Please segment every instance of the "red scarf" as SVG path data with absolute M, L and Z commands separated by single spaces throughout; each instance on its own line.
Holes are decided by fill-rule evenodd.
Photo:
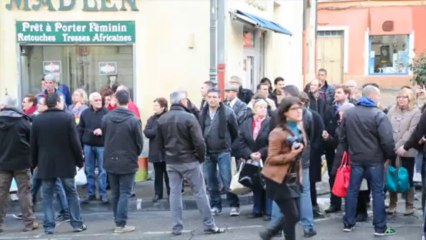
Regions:
M 252 123 L 253 129 L 253 139 L 256 140 L 260 131 L 260 130 L 262 126 L 262 122 L 265 120 L 266 116 L 262 117 L 258 116 L 254 116 L 253 119 L 253 125 Z

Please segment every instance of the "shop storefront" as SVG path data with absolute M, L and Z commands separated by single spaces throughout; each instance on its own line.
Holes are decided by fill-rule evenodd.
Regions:
M 19 70 L 21 78 L 21 93 L 35 93 L 40 91 L 40 79 L 46 74 L 54 74 L 58 82 L 68 85 L 71 89 L 84 88 L 88 93 L 119 83 L 130 87 L 133 94 L 134 82 L 133 46 L 135 42 L 135 23 L 131 21 L 100 21 L 90 22 L 86 21 L 72 22 L 52 22 L 16 21 L 16 34 L 19 47 Z

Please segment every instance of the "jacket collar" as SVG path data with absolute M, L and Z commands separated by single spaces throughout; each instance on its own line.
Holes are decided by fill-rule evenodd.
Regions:
M 49 108 L 45 111 L 44 112 L 44 113 L 51 112 L 64 112 L 64 110 L 59 109 L 55 107 L 56 108 Z
M 172 104 L 171 108 L 169 109 L 171 110 L 182 111 L 186 111 L 186 112 L 190 113 L 189 109 L 188 109 L 182 105 L 180 104 Z

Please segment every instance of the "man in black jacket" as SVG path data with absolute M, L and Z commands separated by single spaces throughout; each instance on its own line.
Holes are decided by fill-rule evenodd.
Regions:
M 31 231 L 37 229 L 39 226 L 35 220 L 35 216 L 33 212 L 33 206 L 30 188 L 31 171 L 30 173 L 31 163 L 30 132 L 30 124 L 29 117 L 16 109 L 17 98 L 7 96 L 4 104 L 4 108 L 0 110 L 0 198 L 0 232 L 4 231 L 2 227 L 4 221 L 8 199 L 10 186 L 13 178 L 15 178 L 18 186 L 18 191 L 19 199 L 23 220 L 25 226 L 24 231 Z
M 104 154 L 105 168 L 108 174 L 111 189 L 112 201 L 115 222 L 116 226 L 113 233 L 122 233 L 134 231 L 136 227 L 127 225 L 128 211 L 128 200 L 131 194 L 135 174 L 138 168 L 138 157 L 142 151 L 143 147 L 142 130 L 142 126 L 141 122 L 127 107 L 130 100 L 129 92 L 125 90 L 118 90 L 115 95 L 119 106 L 114 110 L 106 115 L 102 120 L 102 133 L 104 136 Z
M 349 232 L 353 230 L 356 222 L 357 206 L 357 201 L 362 179 L 366 176 L 371 188 L 373 199 L 373 223 L 376 236 L 385 236 L 395 234 L 395 230 L 387 226 L 383 191 L 384 187 L 384 165 L 386 161 L 395 158 L 394 148 L 395 144 L 392 137 L 393 132 L 391 124 L 385 113 L 378 108 L 377 104 L 380 98 L 380 90 L 372 85 L 364 87 L 362 94 L 364 96 L 358 101 L 357 106 L 346 111 L 342 123 L 340 140 L 343 144 L 343 148 L 348 152 L 351 159 L 351 176 L 346 200 L 344 222 L 344 231 Z
M 52 93 L 47 95 L 46 102 L 48 109 L 33 120 L 31 139 L 33 167 L 38 167 L 38 175 L 42 182 L 44 221 L 44 229 L 47 234 L 53 234 L 55 227 L 53 196 L 55 191 L 57 177 L 61 180 L 68 200 L 70 215 L 70 222 L 75 232 L 80 232 L 87 229 L 80 216 L 80 206 L 77 191 L 75 185 L 74 177 L 76 174 L 76 167 L 83 168 L 83 158 L 81 146 L 78 137 L 75 124 L 74 116 L 63 111 L 64 103 L 58 93 Z
M 98 92 L 94 92 L 89 95 L 90 107 L 82 112 L 79 123 L 78 128 L 80 139 L 82 143 L 85 157 L 85 171 L 87 175 L 87 196 L 81 203 L 87 203 L 96 199 L 96 183 L 95 168 L 98 167 L 98 181 L 99 193 L 102 203 L 107 204 L 109 203 L 106 187 L 106 181 L 107 175 L 104 166 L 104 149 L 103 136 L 101 128 L 102 118 L 109 112 L 102 104 L 102 97 Z
M 207 197 L 205 184 L 201 168 L 201 164 L 205 161 L 206 149 L 200 126 L 196 119 L 187 108 L 188 104 L 187 95 L 185 91 L 177 91 L 170 94 L 170 101 L 172 105 L 170 111 L 162 115 L 158 121 L 158 143 L 164 153 L 164 159 L 167 165 L 167 170 L 170 182 L 170 207 L 173 220 L 172 235 L 181 235 L 183 230 L 182 209 L 182 183 L 184 178 L 188 181 L 191 186 L 196 202 L 198 208 L 202 216 L 205 233 L 221 233 L 225 231 L 217 227 L 213 218 Z
M 231 208 L 230 216 L 239 216 L 239 200 L 237 195 L 229 191 L 232 176 L 231 167 L 231 155 L 232 145 L 239 133 L 238 125 L 236 116 L 233 110 L 221 103 L 220 98 L 220 94 L 218 90 L 210 89 L 207 95 L 207 99 L 208 105 L 203 108 L 200 117 L 200 122 L 207 148 L 207 158 L 204 164 L 204 171 L 207 183 L 209 185 L 212 210 L 214 215 L 220 214 L 222 209 L 221 195 L 219 187 L 219 181 L 217 171 L 219 168 L 219 174 L 222 181 L 223 187 L 226 192 L 228 202 Z

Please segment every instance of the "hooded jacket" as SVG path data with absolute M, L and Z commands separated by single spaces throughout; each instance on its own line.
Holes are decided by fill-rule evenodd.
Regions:
M 0 111 L 0 170 L 5 171 L 16 171 L 31 168 L 31 158 L 30 135 L 30 118 L 16 109 L 6 108 Z
M 143 149 L 142 124 L 140 120 L 129 110 L 123 107 L 119 107 L 114 110 L 103 117 L 102 122 L 102 130 L 104 137 L 104 161 L 106 172 L 114 174 L 128 174 L 135 173 L 138 168 L 138 157 Z
M 385 113 L 378 108 L 375 102 L 368 98 L 362 97 L 357 104 L 357 106 L 346 111 L 342 122 L 341 141 L 345 150 L 348 150 L 350 156 L 353 164 L 360 165 L 366 165 L 383 164 L 388 159 L 395 159 L 395 143 L 393 137 L 393 132 L 391 124 Z

